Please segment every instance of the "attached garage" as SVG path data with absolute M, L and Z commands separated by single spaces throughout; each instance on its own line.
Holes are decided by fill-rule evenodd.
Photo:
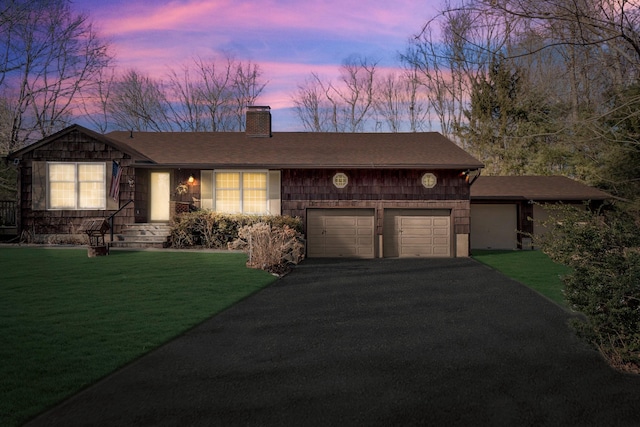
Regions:
M 385 209 L 384 214 L 384 257 L 450 257 L 452 240 L 450 210 L 400 209 Z
M 545 209 L 544 205 L 559 203 L 583 206 L 586 201 L 593 210 L 602 205 L 610 196 L 604 192 L 563 176 L 480 176 L 471 186 L 471 249 L 526 249 L 537 248 L 535 237 L 542 235 L 547 231 L 542 223 L 549 216 Z M 532 243 L 530 235 L 535 236 Z
M 311 258 L 316 257 L 340 257 L 363 258 L 375 258 L 374 225 L 374 209 L 307 209 L 307 256 Z
M 506 250 L 517 249 L 518 245 L 517 224 L 517 204 L 479 204 L 473 203 L 471 210 L 471 249 L 502 249 Z

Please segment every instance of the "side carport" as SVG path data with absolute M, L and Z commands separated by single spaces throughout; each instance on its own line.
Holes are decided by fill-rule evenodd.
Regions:
M 587 203 L 592 207 L 597 207 L 612 196 L 600 190 L 563 176 L 488 176 L 478 178 L 471 187 L 471 249 L 532 249 L 531 242 L 521 233 L 542 234 L 544 230 L 540 223 L 547 215 L 543 205 L 550 203 L 560 203 L 580 205 Z

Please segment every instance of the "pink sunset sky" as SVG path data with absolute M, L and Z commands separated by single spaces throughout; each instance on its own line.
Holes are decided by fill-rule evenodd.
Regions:
M 158 78 L 164 79 L 170 67 L 176 70 L 196 57 L 208 58 L 228 51 L 240 60 L 249 60 L 259 65 L 268 84 L 257 103 L 272 106 L 274 131 L 302 130 L 293 116 L 291 98 L 297 87 L 314 71 L 327 80 L 337 78 L 339 65 L 350 55 L 355 54 L 378 60 L 381 68 L 399 66 L 398 53 L 404 50 L 410 37 L 421 30 L 427 19 L 433 16 L 437 4 L 429 0 L 138 0 L 74 0 L 73 7 L 78 12 L 87 12 L 103 37 L 110 41 L 120 70 L 133 68 Z

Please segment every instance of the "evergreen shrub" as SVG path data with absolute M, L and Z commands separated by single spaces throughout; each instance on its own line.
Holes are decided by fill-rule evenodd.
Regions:
M 640 235 L 636 221 L 628 215 L 619 211 L 597 212 L 561 205 L 549 208 L 549 218 L 544 224 L 550 229 L 539 241 L 543 250 L 550 258 L 571 268 L 572 272 L 563 277 L 566 300 L 574 310 L 584 314 L 584 318 L 572 320 L 572 324 L 580 335 L 594 345 L 614 367 L 623 371 L 640 373 Z

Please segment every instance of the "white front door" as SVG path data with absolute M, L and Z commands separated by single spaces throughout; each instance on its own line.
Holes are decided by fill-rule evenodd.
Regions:
M 169 221 L 170 217 L 170 172 L 151 172 L 150 177 L 151 198 L 150 209 L 150 221 Z

